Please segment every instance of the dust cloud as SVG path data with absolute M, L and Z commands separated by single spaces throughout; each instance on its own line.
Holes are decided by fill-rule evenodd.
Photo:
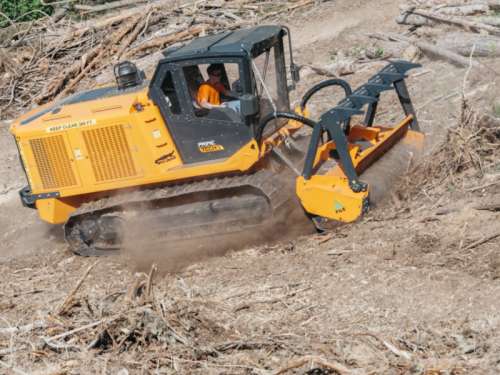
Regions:
M 273 218 L 268 218 L 256 223 L 247 222 L 240 220 L 233 232 L 228 232 L 223 227 L 218 234 L 216 227 L 211 234 L 199 227 L 193 226 L 183 237 L 172 231 L 168 232 L 169 222 L 164 223 L 166 233 L 164 236 L 152 234 L 150 227 L 142 223 L 140 219 L 126 224 L 123 237 L 124 245 L 122 249 L 124 259 L 129 266 L 141 271 L 146 271 L 154 262 L 161 273 L 175 273 L 194 263 L 206 260 L 212 257 L 216 257 L 257 244 L 269 244 L 288 239 L 296 238 L 301 235 L 314 233 L 315 229 L 298 202 L 294 197 L 288 201 Z M 141 212 L 137 212 L 137 218 L 141 216 Z M 217 221 L 216 216 L 211 219 Z M 148 214 L 147 210 L 142 213 Z
M 283 188 L 282 194 L 288 194 L 288 200 L 273 217 L 263 214 L 262 220 L 254 222 L 241 216 L 241 212 L 233 212 L 240 217 L 236 224 L 227 224 L 227 215 L 224 219 L 212 212 L 203 223 L 204 209 L 198 207 L 193 210 L 188 201 L 181 201 L 182 205 L 169 208 L 168 218 L 159 216 L 152 221 L 156 208 L 150 205 L 144 206 L 128 215 L 124 229 L 122 253 L 128 265 L 139 270 L 147 270 L 154 262 L 161 272 L 170 273 L 178 272 L 191 264 L 222 255 L 257 244 L 268 244 L 291 239 L 316 232 L 314 226 L 305 213 L 295 194 L 294 186 L 295 176 L 288 171 L 277 171 L 273 178 L 280 181 Z M 361 175 L 361 180 L 370 184 L 370 200 L 375 205 L 380 205 L 394 188 L 396 182 L 404 176 L 420 156 L 420 151 L 404 142 L 399 142 L 379 160 Z M 210 205 L 212 201 L 207 195 L 203 204 Z M 233 231 L 228 230 L 227 225 L 236 225 Z M 220 220 L 223 224 L 219 227 L 216 223 Z M 211 225 L 211 229 L 207 229 L 206 224 Z M 191 217 L 186 222 L 185 217 Z

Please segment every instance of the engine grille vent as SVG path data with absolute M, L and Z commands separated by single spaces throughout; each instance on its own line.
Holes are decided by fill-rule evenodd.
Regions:
M 83 131 L 83 136 L 88 152 L 95 178 L 97 182 L 107 181 L 131 177 L 137 175 L 137 173 L 122 124 L 103 128 L 89 130 Z
M 62 135 L 33 139 L 29 141 L 34 156 L 41 181 L 44 189 L 54 189 L 76 185 L 76 179 L 72 169 L 71 164 L 65 144 L 64 139 Z

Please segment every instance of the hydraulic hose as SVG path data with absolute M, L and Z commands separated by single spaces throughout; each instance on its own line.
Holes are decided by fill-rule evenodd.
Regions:
M 317 124 L 315 121 L 299 115 L 295 113 L 285 112 L 274 112 L 267 115 L 262 119 L 257 127 L 255 132 L 255 136 L 256 140 L 260 143 L 264 132 L 264 130 L 268 123 L 273 120 L 279 118 L 284 118 L 298 121 L 312 128 L 314 128 Z
M 304 110 L 308 102 L 311 98 L 316 93 L 324 88 L 332 86 L 339 86 L 343 88 L 345 93 L 346 97 L 352 94 L 352 89 L 349 84 L 349 83 L 344 80 L 340 79 L 330 79 L 321 82 L 317 84 L 307 91 L 304 95 L 301 101 L 300 105 L 302 110 Z

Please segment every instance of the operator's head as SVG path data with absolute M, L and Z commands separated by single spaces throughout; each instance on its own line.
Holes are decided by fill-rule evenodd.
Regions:
M 223 67 L 223 65 L 221 64 L 212 64 L 207 68 L 207 72 L 209 76 L 212 80 L 217 79 L 215 80 L 220 80 L 221 78 Z

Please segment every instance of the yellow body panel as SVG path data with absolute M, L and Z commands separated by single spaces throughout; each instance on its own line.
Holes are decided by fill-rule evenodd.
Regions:
M 342 177 L 326 175 L 313 175 L 310 180 L 306 180 L 301 176 L 297 177 L 296 184 L 296 191 L 305 210 L 310 213 L 342 222 L 352 222 L 359 218 L 363 212 L 363 205 L 368 196 L 368 192 L 354 193 L 350 188 L 347 179 Z
M 57 224 L 61 224 L 65 223 L 68 217 L 78 206 L 77 204 L 70 204 L 67 200 L 54 198 L 49 198 L 47 199 L 41 199 L 36 201 L 36 207 L 38 211 L 39 217 L 43 220 L 50 223 Z
M 248 171 L 259 159 L 259 148 L 255 141 L 251 141 L 230 157 L 206 163 L 183 164 L 158 108 L 149 99 L 145 88 L 143 91 L 64 106 L 56 113 L 48 113 L 26 124 L 20 124 L 34 113 L 25 114 L 12 125 L 11 130 L 17 141 L 33 194 L 58 192 L 61 198 L 37 200 L 37 208 L 42 219 L 51 223 L 61 223 L 83 202 L 100 193 L 127 188 L 226 173 Z M 64 201 L 64 197 L 77 197 L 71 205 Z M 141 107 L 141 111 L 136 110 L 137 102 Z

